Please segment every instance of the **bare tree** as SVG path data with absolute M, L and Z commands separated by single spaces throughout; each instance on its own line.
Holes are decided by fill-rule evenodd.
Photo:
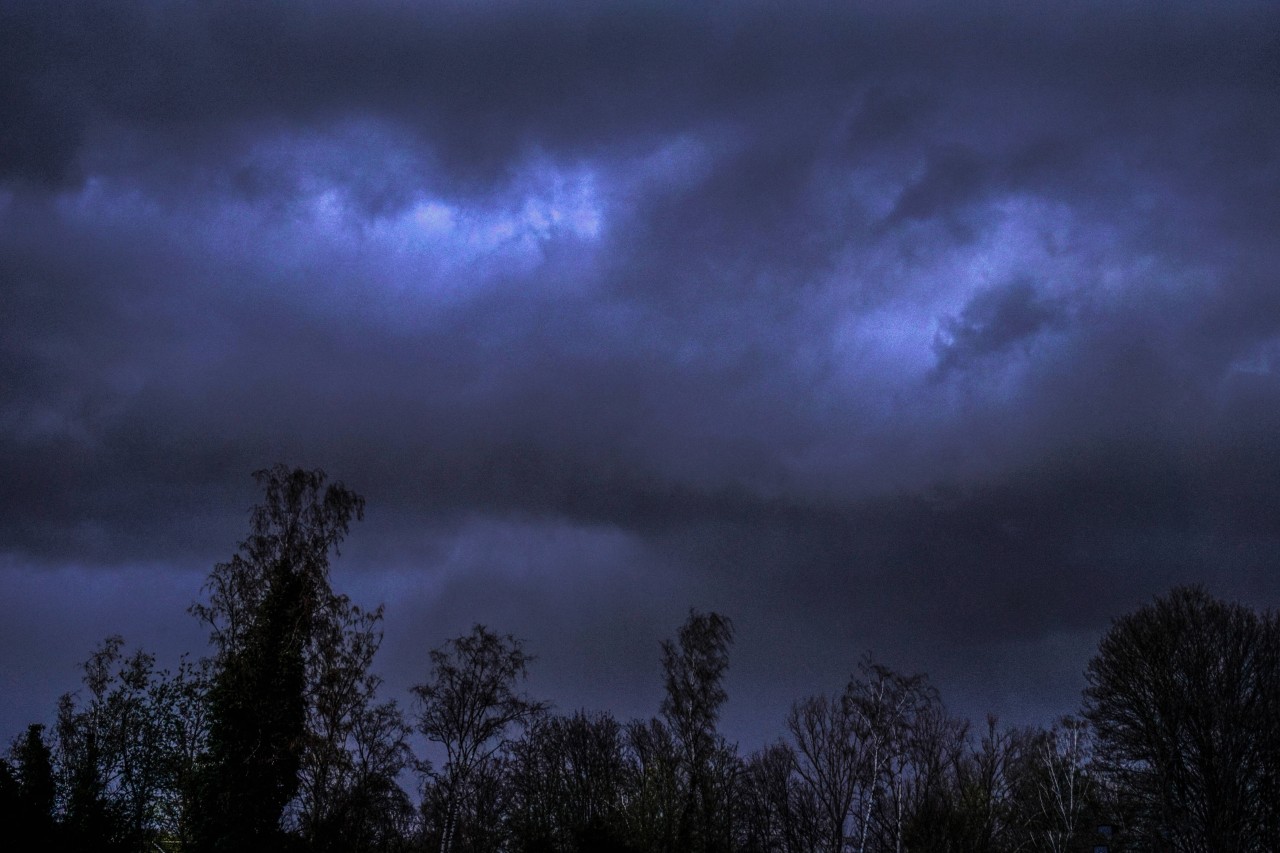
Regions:
M 855 726 L 854 705 L 843 696 L 814 696 L 794 704 L 786 722 L 794 743 L 794 759 L 797 772 L 816 804 L 820 823 L 816 850 L 841 853 L 853 819 L 853 805 L 859 789 L 866 786 L 867 761 L 862 749 L 864 744 Z
M 623 813 L 629 776 L 621 725 L 609 714 L 590 715 L 580 712 L 570 717 L 550 716 L 539 719 L 509 751 L 510 817 L 518 849 L 573 851 L 616 849 L 623 843 Z
M 634 720 L 626 726 L 626 748 L 632 776 L 629 786 L 632 793 L 625 812 L 628 837 L 635 840 L 640 850 L 673 853 L 681 849 L 679 838 L 683 813 L 686 805 L 685 784 L 681 776 L 681 754 L 670 729 L 661 719 Z
M 1280 634 L 1275 617 L 1214 599 L 1201 587 L 1182 587 L 1115 621 L 1088 666 L 1084 714 L 1096 731 L 1099 763 L 1132 802 L 1138 835 L 1180 851 L 1272 851 L 1280 849 L 1280 736 Z
M 797 758 L 791 746 L 784 742 L 779 742 L 758 751 L 745 761 L 739 790 L 742 801 L 742 817 L 740 821 L 739 848 L 747 853 L 812 853 L 823 849 L 823 830 L 821 808 L 809 785 L 796 773 Z
M 1096 822 L 1099 789 L 1092 768 L 1092 738 L 1087 722 L 1073 717 L 1063 717 L 1046 730 L 1028 732 L 1012 773 L 1015 829 L 1024 849 L 1052 853 L 1065 853 L 1085 847 Z
M 937 769 L 949 783 L 950 790 L 943 795 L 948 801 L 948 820 L 944 823 L 948 837 L 932 849 L 959 850 L 982 850 L 1000 853 L 1019 849 L 1020 837 L 1014 792 L 1027 741 L 1025 731 L 1001 727 L 995 715 L 988 715 L 985 730 L 975 745 L 969 736 L 967 722 L 952 729 L 958 734 L 953 738 L 945 738 L 956 752 Z M 919 774 L 924 785 L 931 774 L 921 765 Z M 935 785 L 931 794 L 938 790 Z
M 853 719 L 858 738 L 862 743 L 864 773 L 856 802 L 854 848 L 859 853 L 875 850 L 902 853 L 906 845 L 905 835 L 920 777 L 915 739 L 924 723 L 932 719 L 939 703 L 937 694 L 924 675 L 905 676 L 872 661 L 869 655 L 861 662 L 858 675 L 851 679 L 844 698 Z

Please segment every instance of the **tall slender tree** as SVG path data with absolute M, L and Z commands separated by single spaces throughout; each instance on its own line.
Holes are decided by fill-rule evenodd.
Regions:
M 717 613 L 701 613 L 692 609 L 675 642 L 665 640 L 662 645 L 662 662 L 666 692 L 661 708 L 662 714 L 680 749 L 685 801 L 681 824 L 681 842 L 683 849 L 697 852 L 726 850 L 731 844 L 731 789 L 737 769 L 736 752 L 716 730 L 720 711 L 727 697 L 722 681 L 729 664 L 728 651 L 733 639 L 733 627 L 729 618 Z
M 1030 846 L 1048 853 L 1065 853 L 1087 847 L 1088 836 L 1103 819 L 1098 812 L 1099 787 L 1092 768 L 1092 736 L 1088 723 L 1076 717 L 1063 717 L 1046 730 L 1036 731 L 1029 736 L 1015 778 L 1015 798 L 1022 835 Z
M 265 499 L 251 513 L 251 533 L 229 562 L 216 565 L 206 585 L 208 600 L 193 607 L 193 612 L 211 626 L 215 657 L 210 703 L 209 749 L 198 782 L 194 845 L 198 851 L 262 851 L 279 849 L 284 810 L 298 791 L 307 727 L 307 653 L 314 640 L 321 606 L 330 598 L 329 560 L 345 536 L 352 518 L 361 519 L 365 501 L 340 483 L 326 484 L 324 473 L 276 466 L 254 474 Z
M 875 662 L 867 654 L 846 688 L 843 699 L 861 745 L 863 766 L 855 807 L 852 847 L 858 853 L 880 850 L 902 852 L 906 846 L 905 831 L 925 776 L 921 759 L 928 756 L 919 735 L 933 728 L 941 712 L 938 694 L 923 673 L 907 676 Z
M 345 595 L 334 595 L 324 604 L 307 658 L 307 720 L 296 821 L 300 832 L 313 852 L 340 851 L 347 853 L 374 849 L 398 834 L 413 809 L 396 779 L 412 760 L 406 740 L 409 730 L 395 701 L 379 701 L 376 695 L 382 680 L 370 668 L 381 641 L 382 607 L 369 612 L 351 603 Z

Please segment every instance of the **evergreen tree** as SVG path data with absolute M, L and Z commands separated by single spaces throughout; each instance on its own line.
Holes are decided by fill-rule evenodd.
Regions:
M 8 790 L 13 823 L 9 825 L 12 837 L 29 839 L 61 850 L 59 826 L 56 816 L 57 788 L 51 749 L 44 739 L 44 725 L 31 724 L 23 737 L 17 740 L 11 748 L 11 761 L 10 780 L 2 783 Z

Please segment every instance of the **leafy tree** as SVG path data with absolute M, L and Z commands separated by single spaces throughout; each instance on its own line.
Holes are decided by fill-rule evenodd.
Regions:
M 1280 638 L 1276 617 L 1212 598 L 1202 587 L 1181 587 L 1113 623 L 1088 666 L 1084 714 L 1096 731 L 1098 760 L 1118 790 L 1124 792 L 1135 815 L 1132 833 L 1142 844 L 1181 851 L 1272 851 L 1280 849 Z
M 196 604 L 192 611 L 211 626 L 216 655 L 210 695 L 210 725 L 207 756 L 197 784 L 194 847 L 201 851 L 253 851 L 275 849 L 281 844 L 281 821 L 286 806 L 298 792 L 307 728 L 307 657 L 316 635 L 321 609 L 330 598 L 329 561 L 348 531 L 350 521 L 363 515 L 364 500 L 338 483 L 326 485 L 323 471 L 290 470 L 281 465 L 254 473 L 265 499 L 251 513 L 251 533 L 230 561 L 216 566 L 206 584 L 209 602 Z
M 108 637 L 83 665 L 84 694 L 65 694 L 59 701 L 57 729 L 58 761 L 66 792 L 65 829 L 71 847 L 84 850 L 139 849 L 154 840 L 160 831 L 160 802 L 176 788 L 168 735 L 170 715 L 176 712 L 164 687 L 166 674 L 156 670 L 153 656 L 140 650 L 126 657 L 121 636 Z
M 716 726 L 721 708 L 727 696 L 721 682 L 728 667 L 728 650 L 733 638 L 733 626 L 729 619 L 715 612 L 704 614 L 691 609 L 689 617 L 679 630 L 676 642 L 664 641 L 662 645 L 662 662 L 666 693 L 660 710 L 679 748 L 685 800 L 681 826 L 681 847 L 689 851 L 727 850 L 731 842 L 730 793 L 737 767 L 736 753 L 717 732 Z
M 394 701 L 378 702 L 376 694 L 382 680 L 369 670 L 381 642 L 382 607 L 368 612 L 354 605 L 343 595 L 331 594 L 324 604 L 307 657 L 307 723 L 300 771 L 299 822 L 301 834 L 314 851 L 356 851 L 380 849 L 400 835 L 413 809 L 396 779 L 409 764 L 408 729 Z
M 208 763 L 200 780 L 196 833 L 197 850 L 268 850 L 278 846 L 283 810 L 297 791 L 305 724 L 304 673 L 299 637 L 306 631 L 299 604 L 302 597 L 299 580 L 283 573 L 273 580 L 273 591 L 263 602 L 259 625 L 247 635 L 245 645 L 225 659 L 215 678 L 211 695 L 212 726 L 210 731 Z
M 176 676 L 155 668 L 153 657 L 140 650 L 126 656 L 120 636 L 108 637 L 83 664 L 82 690 L 59 697 L 52 747 L 44 745 L 43 733 L 35 740 L 29 730 L 27 739 L 14 747 L 15 765 L 9 770 L 16 790 L 38 788 L 41 811 L 57 816 L 60 850 L 106 851 L 151 848 L 160 843 L 184 843 L 191 776 L 203 742 L 204 695 L 203 668 L 183 660 Z M 31 811 L 13 799 L 11 811 Z M 21 824 L 26 818 L 12 816 L 10 821 Z
M 7 757 L 0 757 L 0 825 L 8 829 L 12 833 L 17 832 L 20 825 L 26 833 L 25 824 L 26 816 L 22 807 L 21 789 L 17 774 Z
M 11 827 L 18 821 L 21 809 L 21 793 L 20 784 L 15 770 L 7 757 L 0 756 L 0 826 Z
M 474 825 L 486 798 L 477 798 L 488 786 L 493 769 L 488 766 L 495 753 L 508 743 L 507 735 L 512 726 L 526 726 L 548 707 L 517 691 L 517 684 L 525 678 L 531 657 L 524 653 L 521 642 L 510 635 L 501 636 L 477 624 L 469 634 L 457 638 L 430 652 L 431 679 L 412 688 L 418 700 L 417 728 L 428 740 L 441 744 L 447 753 L 443 774 L 437 778 L 437 796 L 443 807 L 439 846 L 442 853 L 452 851 L 460 823 Z M 468 802 L 475 804 L 469 815 L 465 807 Z
M 212 661 L 207 658 L 193 660 L 183 655 L 175 674 L 164 673 L 150 684 L 150 705 L 157 713 L 161 746 L 159 753 L 164 784 L 154 805 L 154 818 L 158 834 L 172 846 L 189 850 L 194 846 L 193 823 L 197 810 L 195 802 L 202 759 L 207 750 L 210 722 L 209 694 L 212 677 Z

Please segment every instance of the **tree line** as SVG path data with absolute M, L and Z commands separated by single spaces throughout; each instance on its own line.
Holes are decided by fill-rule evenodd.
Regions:
M 277 466 L 254 475 L 264 494 L 236 555 L 213 569 L 192 612 L 210 629 L 210 653 L 167 672 L 146 651 L 127 652 L 120 637 L 108 637 L 83 663 L 83 688 L 60 698 L 52 728 L 33 723 L 0 760 L 0 818 L 12 838 L 27 838 L 50 852 L 113 851 L 432 853 L 615 851 L 641 853 L 1015 853 L 1019 851 L 1280 851 L 1280 618 L 1213 598 L 1201 587 L 1181 587 L 1114 621 L 1086 670 L 1087 685 L 1079 712 L 1045 727 L 1006 727 L 992 717 L 977 725 L 949 714 L 927 675 L 900 673 L 864 656 L 841 688 L 795 701 L 777 742 L 745 756 L 717 730 L 735 628 L 723 614 L 695 612 L 659 650 L 665 693 L 656 717 L 622 722 L 606 712 L 558 714 L 522 689 L 531 659 L 520 640 L 479 625 L 429 653 L 429 670 L 405 707 L 383 697 L 372 664 L 381 640 L 382 609 L 365 610 L 331 588 L 328 564 L 365 505 L 358 495 L 319 472 Z M 409 745 L 413 731 L 441 748 L 440 766 L 416 757 Z

